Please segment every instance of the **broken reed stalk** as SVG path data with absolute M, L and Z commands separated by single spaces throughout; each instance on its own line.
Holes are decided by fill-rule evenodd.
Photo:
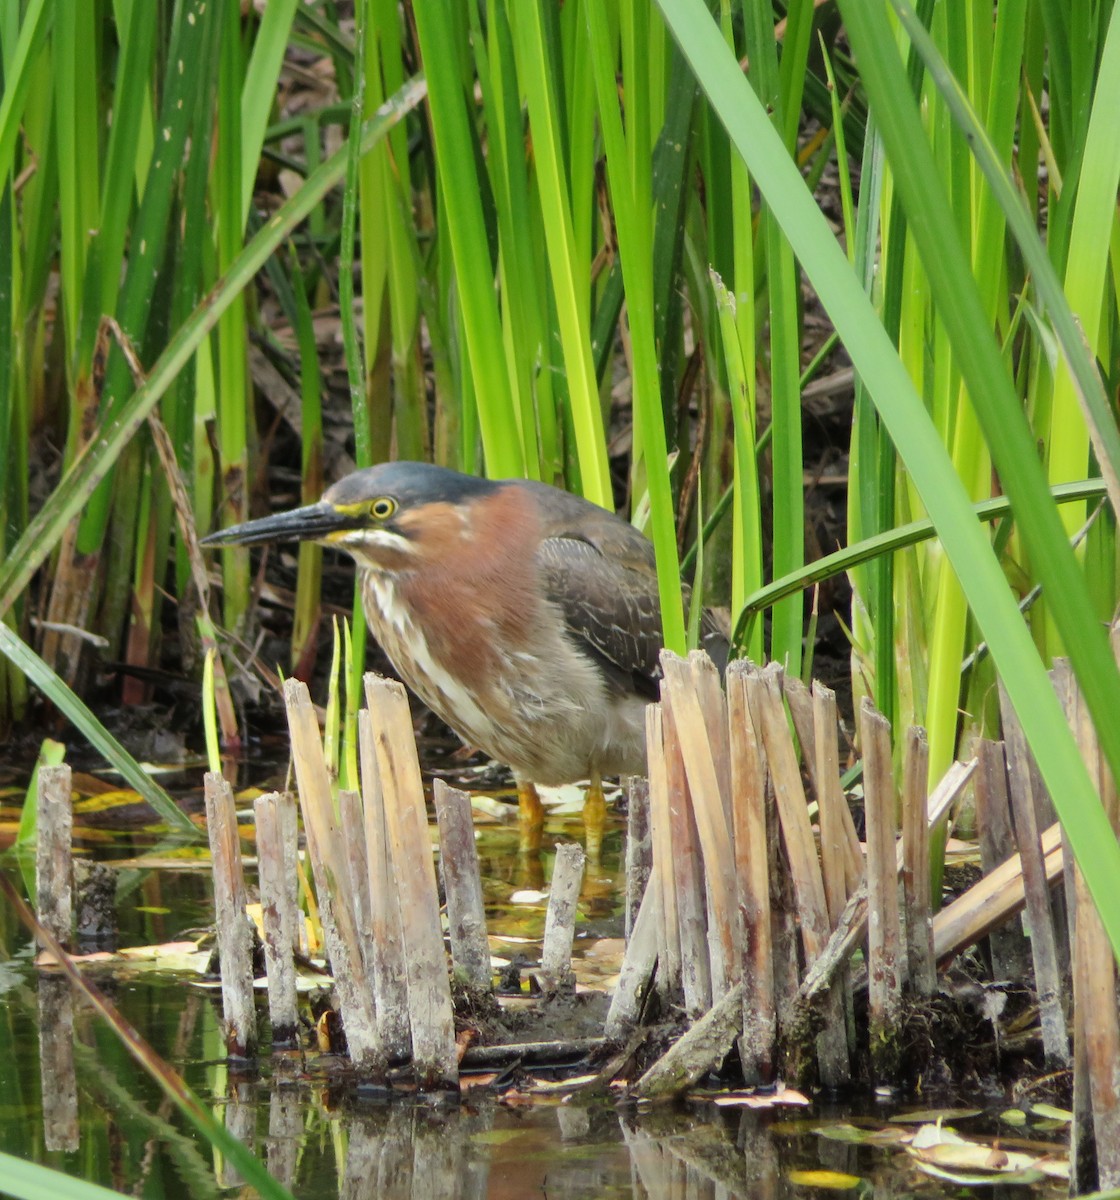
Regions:
M 845 891 L 851 893 L 863 878 L 864 861 L 858 835 L 840 785 L 839 754 L 837 739 L 838 722 L 836 714 L 834 693 L 814 682 L 812 692 L 798 678 L 788 678 L 778 671 L 777 676 L 801 751 L 801 758 L 818 802 L 818 814 L 831 801 L 831 814 L 839 823 L 833 835 L 838 836 L 842 863 L 845 873 Z M 823 689 L 825 708 L 831 697 L 831 715 L 818 714 L 817 689 Z M 823 736 L 825 743 L 818 752 L 818 742 Z M 822 871 L 825 860 L 822 849 Z
M 73 913 L 72 894 L 72 828 L 73 822 L 71 780 L 71 767 L 63 764 L 56 766 L 40 766 L 37 777 L 36 875 L 36 904 L 39 923 L 66 949 L 72 946 Z
M 937 991 L 936 965 L 933 957 L 928 812 L 928 775 L 929 751 L 925 730 L 910 726 L 906 735 L 902 800 L 903 828 L 903 885 L 908 976 L 913 995 L 926 998 L 932 997 Z
M 582 847 L 574 843 L 563 843 L 556 846 L 542 948 L 542 988 L 546 994 L 575 993 L 575 978 L 571 962 L 577 904 L 584 871 L 585 855 Z
M 801 747 L 803 759 L 817 798 L 821 822 L 826 807 L 836 828 L 830 830 L 830 843 L 835 842 L 844 868 L 845 898 L 861 883 L 864 871 L 864 859 L 859 837 L 841 786 L 838 739 L 839 724 L 834 693 L 814 680 L 811 693 L 799 679 L 784 678 L 782 688 Z M 825 826 L 821 824 L 821 836 L 823 840 Z M 843 908 L 842 901 L 835 915 Z
M 675 715 L 671 706 L 661 704 L 661 716 L 665 769 L 670 819 L 670 837 L 665 849 L 671 867 L 678 920 L 682 987 L 685 1011 L 690 1020 L 696 1020 L 711 1007 L 711 979 L 706 927 L 706 907 L 700 845 L 695 823 L 687 774 L 676 729 Z
M 789 871 L 798 910 L 806 962 L 810 964 L 821 954 L 828 937 L 828 921 L 822 876 L 798 762 L 790 734 L 780 690 L 780 670 L 773 665 L 748 677 L 748 698 L 756 727 L 760 729 L 774 791 L 776 805 L 789 864 Z
M 470 797 L 467 792 L 451 787 L 437 778 L 433 786 L 433 797 L 441 844 L 440 864 L 444 885 L 452 960 L 456 974 L 470 989 L 486 993 L 491 988 L 491 963 L 479 864 Z
M 295 876 L 288 869 L 284 841 L 284 820 L 280 814 L 284 805 L 294 809 L 291 800 L 274 791 L 257 797 L 254 802 L 259 887 L 262 911 L 263 939 L 268 987 L 268 1001 L 273 1047 L 294 1048 L 299 1045 L 298 1002 L 294 954 L 298 941 L 298 913 Z
M 1075 931 L 1073 965 L 1075 1044 L 1075 1093 L 1087 1093 L 1090 1103 L 1092 1129 L 1095 1141 L 1097 1177 L 1094 1186 L 1103 1189 L 1120 1187 L 1120 1013 L 1117 1006 L 1116 963 L 1107 934 L 1082 873 L 1075 863 Z M 1114 779 L 1101 755 L 1096 732 L 1067 660 L 1055 664 L 1056 680 L 1068 720 L 1114 830 L 1120 825 L 1120 811 Z M 1075 1108 L 1075 1127 L 1084 1120 L 1084 1112 Z
M 362 709 L 358 716 L 359 743 L 369 879 L 370 914 L 370 937 L 373 948 L 371 979 L 379 1034 L 389 1060 L 403 1060 L 411 1056 L 407 977 L 404 959 L 404 938 L 396 880 L 390 873 L 387 824 L 369 711 Z
M 1074 998 L 1075 1036 L 1080 1038 L 1075 1070 L 1083 1066 L 1091 1102 L 1092 1126 L 1096 1145 L 1097 1187 L 1108 1190 L 1120 1187 L 1120 1031 L 1118 1024 L 1115 959 L 1106 933 L 1081 871 L 1075 866 L 1077 917 L 1077 934 L 1075 943 Z
M 346 858 L 347 876 L 350 890 L 348 903 L 353 913 L 362 963 L 362 979 L 370 991 L 376 953 L 372 932 L 369 874 L 364 808 L 360 792 L 349 789 L 339 789 L 337 798 L 339 823 Z M 389 1055 L 378 1024 L 378 1034 L 386 1059 Z M 376 1025 L 377 1021 L 376 995 L 371 1002 Z
M 1000 693 L 1012 806 L 1023 874 L 1027 915 L 1031 932 L 1031 947 L 1040 1014 L 1040 1022 L 1045 1060 L 1050 1070 L 1067 1069 L 1071 1063 L 1068 1032 L 1061 1001 L 1061 974 L 1055 928 L 1039 835 L 1034 780 L 1032 776 L 1030 754 L 1022 728 L 1001 684 Z
M 824 887 L 827 923 L 830 931 L 839 920 L 848 896 L 863 882 L 864 860 L 852 816 L 841 786 L 838 733 L 839 723 L 834 692 L 814 681 L 809 699 L 811 713 L 813 781 L 817 798 L 822 882 Z M 839 971 L 837 984 L 826 997 L 826 1029 L 818 1041 L 821 1082 L 834 1088 L 846 1086 L 851 1078 L 850 1056 L 854 1048 L 854 1024 L 847 966 Z M 794 694 L 801 696 L 805 690 L 799 681 Z
M 627 828 L 625 850 L 625 890 L 624 937 L 628 942 L 652 871 L 652 848 L 650 828 L 650 799 L 648 779 L 638 776 L 631 776 L 626 780 L 627 800 Z
M 744 1081 L 750 1085 L 772 1083 L 776 1068 L 776 1021 L 769 885 L 766 789 L 766 767 L 762 755 L 762 744 L 751 715 L 747 694 L 747 662 L 730 663 L 726 678 L 730 752 L 730 768 L 737 897 L 743 934 L 741 970 L 742 987 L 742 1034 L 739 1045 Z
M 816 681 L 812 688 L 812 705 L 815 767 L 813 778 L 817 798 L 821 849 L 822 872 L 827 908 L 831 925 L 835 926 L 848 899 L 863 878 L 864 860 L 850 810 L 840 784 L 837 705 L 834 692 Z
M 867 935 L 868 905 L 867 885 L 865 880 L 850 897 L 822 955 L 807 972 L 799 990 L 800 1000 L 811 1000 L 831 987 L 842 966 Z M 974 773 L 976 762 L 975 758 L 967 763 L 954 762 L 929 797 L 928 827 L 931 831 L 944 820 Z M 953 940 L 960 932 L 960 927 L 950 930 L 947 953 L 954 953 L 969 942 L 959 944 Z M 935 958 L 940 961 L 942 957 L 938 935 L 939 922 L 946 909 L 934 921 Z M 955 920 L 966 923 L 974 914 L 970 911 L 964 916 L 959 909 Z M 902 861 L 900 853 L 896 857 L 897 870 L 901 871 Z M 973 891 L 984 886 L 982 880 Z
M 371 994 L 366 984 L 356 915 L 351 905 L 350 868 L 339 826 L 319 728 L 306 685 L 295 679 L 285 681 L 284 690 L 292 752 L 309 855 L 312 866 L 326 950 L 331 966 L 351 1060 L 359 1072 L 374 1082 L 383 1078 L 387 1067 L 387 1057 L 376 1026 Z
M 403 685 L 366 673 L 365 684 L 377 769 L 384 800 L 388 838 L 389 878 L 396 881 L 404 941 L 414 1068 L 420 1090 L 458 1090 L 458 1074 L 451 993 L 441 928 L 435 869 L 408 701 Z
M 981 738 L 977 747 L 978 766 L 974 788 L 977 829 L 983 873 L 988 876 L 1016 853 L 1008 789 L 1006 762 L 1003 743 Z M 1027 979 L 1030 969 L 1029 942 L 1022 931 L 1021 922 L 1017 921 L 990 932 L 989 941 L 993 972 L 996 979 L 1011 980 Z
M 752 672 L 747 681 L 747 696 L 755 726 L 761 733 L 772 784 L 797 909 L 806 971 L 811 968 L 827 945 L 830 926 L 822 872 L 796 754 L 782 700 L 780 667 L 773 663 L 764 670 Z M 817 1054 L 822 1080 L 829 1086 L 839 1086 L 850 1078 L 843 999 L 836 989 L 823 998 L 823 1028 L 817 1040 Z M 790 1006 L 797 992 L 796 971 L 789 981 Z
M 638 1081 L 634 1089 L 637 1096 L 646 1099 L 665 1098 L 683 1093 L 708 1071 L 718 1068 L 741 1030 L 742 1006 L 742 983 L 732 988 L 652 1065 Z
M 205 804 L 214 883 L 216 928 L 220 966 L 224 1032 L 228 1057 L 238 1059 L 254 1058 L 257 1048 L 256 1014 L 253 993 L 252 948 L 252 927 L 246 914 L 246 895 L 234 798 L 229 784 L 219 772 L 207 772 L 204 779 Z
M 821 865 L 830 929 L 836 929 L 848 899 L 864 880 L 864 859 L 849 806 L 841 785 L 838 712 L 834 692 L 814 680 L 811 693 L 814 763 L 813 782 L 817 799 Z M 845 964 L 839 968 L 833 990 L 840 998 L 843 1009 L 843 1022 L 847 1043 L 847 1055 L 843 1063 L 849 1070 L 836 1079 L 834 1086 L 840 1086 L 850 1080 L 850 1057 L 855 1048 L 855 1029 L 849 967 Z
M 864 755 L 864 779 L 869 920 L 868 927 L 869 1035 L 873 1078 L 880 1084 L 888 1084 L 897 1078 L 900 1050 L 902 953 L 898 893 L 895 804 L 889 724 L 865 696 L 860 707 L 860 726 Z
M 639 1022 L 643 1005 L 658 961 L 659 949 L 664 933 L 664 922 L 661 910 L 663 894 L 655 872 L 648 883 L 628 940 L 617 984 L 611 998 L 604 1030 L 604 1036 L 613 1041 L 619 1041 Z
M 933 919 L 934 951 L 936 962 L 943 963 L 1001 925 L 1011 916 L 1023 910 L 1025 901 L 1021 856 L 1016 854 L 942 909 Z M 1063 873 L 1062 835 L 1060 825 L 1054 824 L 1040 837 L 1044 874 L 1048 886 L 1053 884 Z
M 650 704 L 646 709 L 646 739 L 650 802 L 650 831 L 652 862 L 651 885 L 659 891 L 659 901 L 653 910 L 657 919 L 657 982 L 665 1008 L 679 996 L 682 984 L 680 934 L 672 850 L 672 822 L 663 736 L 663 721 L 660 706 Z
M 728 789 L 728 779 L 720 777 L 716 759 L 726 760 L 726 719 L 716 669 L 706 655 L 686 661 L 669 651 L 662 651 L 660 658 L 663 673 L 662 702 L 672 713 L 672 727 L 684 763 L 695 824 L 703 856 L 704 881 L 711 914 L 709 925 L 709 953 L 712 1000 L 719 1000 L 739 978 L 738 908 L 734 875 L 732 837 L 727 816 L 731 803 L 723 796 Z M 709 722 L 699 695 L 702 690 L 708 705 L 716 709 L 714 722 Z M 722 737 L 712 734 L 710 723 L 720 730 Z

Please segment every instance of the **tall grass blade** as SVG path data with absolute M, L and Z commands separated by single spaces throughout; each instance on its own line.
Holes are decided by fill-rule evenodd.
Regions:
M 128 752 L 106 732 L 96 717 L 73 692 L 4 622 L 0 621 L 0 651 L 43 693 L 46 698 L 68 717 L 77 729 L 122 777 L 167 823 L 171 829 L 196 840 L 200 835 L 199 831 L 168 794 L 148 776 Z
M 861 287 L 758 100 L 743 77 L 701 0 L 658 0 L 661 9 L 737 149 L 742 154 L 847 347 L 937 529 L 1021 719 L 1045 780 L 1049 784 L 1115 949 L 1120 953 L 1120 902 L 1111 885 L 1120 874 L 1120 852 L 1003 575 L 918 395 Z M 909 157 L 906 142 L 925 142 L 922 130 L 895 124 L 899 112 L 913 113 L 896 48 L 859 5 L 841 4 L 858 53 L 865 33 L 882 59 L 893 58 L 889 87 L 873 68 L 868 91 L 882 101 L 877 111 L 889 155 L 896 158 L 896 179 L 904 178 Z M 1104 724 L 1103 701 L 1120 693 L 1120 684 L 1102 632 L 1085 613 L 1084 589 L 1073 610 L 1084 626 L 1078 641 L 1091 647 L 1097 661 L 1076 664 L 1111 759 L 1120 760 L 1119 731 Z M 1041 514 L 1043 532 L 1034 539 L 1053 556 L 1040 573 L 1060 598 L 1077 592 L 1068 585 L 1067 561 L 1073 557 L 1063 534 L 1058 551 L 1052 534 L 1062 532 L 1048 493 L 1040 503 L 1026 495 L 1017 515 L 1024 523 Z M 913 179 L 913 189 L 936 197 L 941 185 L 924 171 Z M 970 307 L 966 337 L 983 324 Z M 1023 423 L 1019 408 L 1003 423 Z M 1031 475 L 1041 477 L 1041 469 L 1033 458 Z M 1040 477 L 1029 484 L 1046 490 Z
M 235 297 L 246 287 L 267 259 L 332 188 L 338 185 L 345 173 L 345 147 L 330 157 L 249 241 L 216 289 L 195 308 L 190 318 L 174 332 L 146 380 L 64 474 L 56 488 L 0 567 L 0 615 L 8 611 L 60 538 L 68 522 L 79 513 L 91 493 L 112 468 L 118 456 Z M 362 145 L 364 150 L 375 144 L 423 98 L 427 88 L 422 80 L 410 80 L 363 129 Z
M 469 363 L 481 414 L 480 431 L 486 457 L 486 471 L 491 477 L 524 476 L 529 455 L 526 445 L 509 437 L 507 432 L 518 429 L 516 403 L 505 361 L 499 316 L 494 291 L 494 276 L 476 174 L 474 144 L 448 8 L 437 0 L 418 0 L 413 9 L 428 84 L 432 129 L 440 175 L 442 209 L 447 223 Z
M 138 1065 L 209 1144 L 222 1152 L 251 1188 L 255 1189 L 264 1200 L 294 1200 L 290 1192 L 271 1176 L 260 1161 L 231 1133 L 213 1115 L 177 1073 L 140 1036 L 115 1007 L 79 970 L 71 958 L 52 935 L 40 925 L 8 878 L 0 877 L 0 888 L 22 922 L 52 955 L 75 989 L 106 1022 Z M 75 1192 L 75 1200 L 81 1200 L 82 1192 Z M 66 1195 L 61 1190 L 51 1195 Z

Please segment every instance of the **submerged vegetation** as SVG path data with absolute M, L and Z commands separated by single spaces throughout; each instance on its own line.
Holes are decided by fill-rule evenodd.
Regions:
M 626 512 L 656 544 L 666 645 L 683 652 L 699 617 L 681 607 L 682 572 L 706 603 L 728 604 L 741 651 L 806 680 L 823 668 L 852 715 L 867 696 L 896 729 L 926 728 L 930 785 L 1000 723 L 1014 709 L 1115 951 L 1120 952 L 1120 848 L 1102 796 L 1120 771 L 1120 677 L 1107 633 L 1117 614 L 1120 350 L 1120 17 L 1112 1 L 737 3 L 733 1 L 369 0 L 243 4 L 234 0 L 17 0 L 0 10 L 0 730 L 25 729 L 43 695 L 172 822 L 177 811 L 86 704 L 147 704 L 166 670 L 195 681 L 212 662 L 222 735 L 235 740 L 256 646 L 262 583 L 243 547 L 205 562 L 195 534 L 310 499 L 347 469 L 390 458 L 432 459 L 464 471 L 546 479 Z M 325 626 L 321 549 L 305 545 L 290 576 L 291 673 L 309 676 Z M 1085 763 L 1046 673 L 1067 656 L 1099 738 L 1102 764 Z M 364 666 L 363 622 L 356 620 L 351 693 Z M 933 838 L 935 897 L 943 847 Z

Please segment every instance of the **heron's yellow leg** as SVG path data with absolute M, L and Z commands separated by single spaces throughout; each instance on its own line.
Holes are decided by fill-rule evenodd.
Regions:
M 542 803 L 534 785 L 528 782 L 518 781 L 518 817 L 520 832 L 519 847 L 522 852 L 535 852 L 540 851 L 544 820 L 544 812 Z
M 598 776 L 593 776 L 587 790 L 583 812 L 584 820 L 586 849 L 588 858 L 591 862 L 597 864 L 600 860 L 602 843 L 606 822 L 606 803 L 601 781 Z

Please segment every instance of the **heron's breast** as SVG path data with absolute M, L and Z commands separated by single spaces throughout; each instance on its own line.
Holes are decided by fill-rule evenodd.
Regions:
M 418 618 L 418 613 L 394 575 L 371 570 L 364 579 L 365 614 L 372 633 L 405 683 L 443 720 L 473 744 L 488 748 L 493 738 L 493 723 L 478 688 L 469 683 L 470 678 L 446 652 L 446 630 L 434 630 Z

